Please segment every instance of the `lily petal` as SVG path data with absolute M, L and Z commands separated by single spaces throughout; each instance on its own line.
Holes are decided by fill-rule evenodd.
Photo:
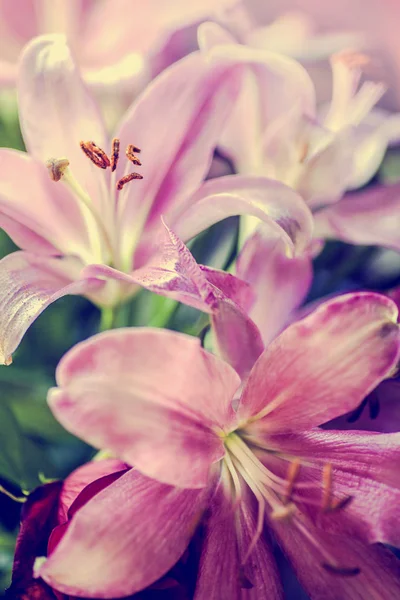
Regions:
M 299 252 L 303 251 L 309 243 L 312 235 L 313 221 L 311 213 L 299 195 L 290 188 L 279 182 L 261 177 L 245 177 L 234 175 L 211 180 L 205 183 L 191 199 L 190 204 L 170 220 L 171 227 L 183 241 L 187 241 L 211 225 L 227 217 L 237 215 L 252 215 L 266 222 L 277 235 L 282 237 L 289 248 L 294 248 Z
M 90 246 L 86 225 L 72 193 L 62 185 L 52 182 L 46 168 L 41 162 L 25 153 L 7 149 L 0 149 L 0 170 L 8 175 L 0 180 L 0 225 L 21 248 L 42 254 L 75 254 L 89 261 L 93 258 Z
M 59 387 L 49 391 L 49 403 L 52 411 L 66 428 L 96 447 L 109 449 L 129 464 L 134 465 L 145 474 L 164 482 L 185 487 L 202 487 L 207 483 L 210 466 L 224 456 L 223 444 L 215 431 L 230 425 L 235 418 L 231 402 L 240 381 L 236 373 L 228 365 L 202 349 L 197 339 L 164 330 L 138 328 L 133 330 L 123 329 L 98 335 L 78 345 L 64 356 L 57 370 L 56 378 Z
M 288 323 L 293 312 L 304 300 L 310 287 L 312 279 L 312 264 L 310 258 L 305 254 L 292 258 L 287 256 L 282 241 L 271 236 L 268 229 L 260 225 L 254 233 L 246 242 L 240 253 L 237 261 L 236 272 L 238 276 L 251 284 L 256 294 L 256 300 L 253 304 L 249 313 L 260 330 L 265 347 L 278 335 Z
M 343 295 L 323 304 L 308 317 L 291 325 L 268 347 L 256 363 L 243 393 L 240 414 L 251 416 L 254 422 L 251 427 L 258 427 L 264 431 L 297 431 L 319 425 L 356 407 L 367 394 L 383 379 L 389 375 L 398 358 L 400 346 L 400 331 L 396 322 L 397 310 L 395 304 L 383 296 L 368 292 Z
M 68 595 L 92 598 L 112 598 L 130 595 L 143 589 L 165 574 L 178 560 L 188 545 L 201 514 L 203 506 L 203 494 L 196 490 L 180 490 L 148 478 L 132 469 L 99 493 L 75 514 L 65 534 L 52 554 L 40 567 L 35 574 L 57 590 Z
M 397 217 L 400 213 L 400 183 L 386 186 L 378 186 L 355 193 L 348 194 L 338 203 L 315 214 L 316 231 L 315 235 L 319 237 L 338 239 L 355 244 L 378 245 L 400 250 L 400 236 Z
M 131 260 L 131 254 L 144 227 L 150 235 L 153 227 L 159 228 L 161 215 L 186 202 L 204 180 L 211 163 L 213 152 L 240 85 L 240 70 L 209 63 L 198 53 L 193 53 L 169 68 L 150 84 L 125 118 L 118 135 L 123 149 L 131 142 L 142 148 L 141 159 L 143 166 L 139 169 L 144 179 L 126 187 L 120 192 L 118 204 L 121 235 L 121 253 L 127 263 Z M 116 170 L 116 179 L 130 171 L 132 166 L 121 160 Z
M 400 500 L 400 484 L 398 476 L 398 467 L 400 456 L 400 433 L 384 434 L 356 431 L 324 431 L 317 429 L 306 433 L 274 436 L 270 439 L 271 448 L 279 447 L 282 452 L 299 457 L 304 463 L 300 470 L 299 482 L 306 481 L 317 487 L 316 501 L 320 500 L 321 464 L 330 464 L 332 468 L 332 496 L 339 501 L 349 496 L 353 499 L 347 507 L 340 511 L 322 514 L 316 519 L 317 527 L 334 534 L 357 537 L 367 543 L 379 542 L 399 546 L 400 542 L 400 526 L 398 516 L 398 508 Z
M 111 208 L 107 202 L 106 175 L 93 165 L 80 148 L 80 141 L 92 140 L 106 152 L 109 151 L 104 125 L 95 102 L 85 87 L 64 36 L 55 34 L 35 38 L 25 48 L 21 56 L 18 83 L 18 93 L 21 128 L 28 151 L 36 158 L 44 163 L 51 158 L 68 158 L 71 171 L 104 216 L 108 215 Z
M 315 545 L 293 526 L 274 522 L 273 526 L 279 541 L 295 570 L 297 577 L 311 599 L 338 600 L 361 600 L 365 598 L 377 598 L 384 600 L 391 600 L 399 595 L 400 591 L 398 562 L 391 552 L 380 546 L 367 546 L 355 538 L 351 537 L 336 536 L 316 529 L 308 522 L 304 525 L 315 540 Z M 341 576 L 322 566 L 326 562 L 322 548 L 331 555 L 338 567 L 349 568 L 360 568 L 360 573 L 353 576 Z
M 78 280 L 81 266 L 75 258 L 49 258 L 24 252 L 16 252 L 7 256 L 0 261 L 0 330 L 1 334 L 0 359 L 0 364 L 9 364 L 13 353 L 18 346 L 27 329 L 48 305 L 67 294 L 80 295 L 95 290 L 104 283 L 89 279 Z

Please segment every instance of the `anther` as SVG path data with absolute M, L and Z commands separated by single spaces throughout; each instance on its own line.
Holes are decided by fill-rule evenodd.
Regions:
M 291 499 L 295 485 L 295 482 L 298 476 L 300 470 L 301 464 L 299 460 L 300 459 L 296 459 L 292 462 L 291 462 L 288 468 L 287 477 L 286 487 L 284 495 L 283 501 L 285 505 L 289 503 Z
M 361 569 L 357 567 L 343 567 L 338 565 L 327 563 L 322 563 L 322 567 L 333 575 L 337 575 L 346 577 L 350 577 L 358 575 L 361 571 Z
M 50 158 L 50 159 L 46 161 L 46 166 L 48 170 L 51 180 L 57 182 L 62 178 L 66 170 L 70 163 L 67 158 L 62 158 L 58 159 L 54 158 Z
M 135 179 L 143 179 L 143 176 L 138 173 L 133 172 L 121 178 L 117 183 L 117 188 L 119 191 L 129 182 Z
M 344 509 L 345 508 L 352 502 L 354 496 L 348 495 L 339 500 L 335 499 L 332 501 L 330 506 L 327 510 L 326 512 L 332 513 L 333 512 L 337 512 Z
M 141 166 L 141 162 L 135 155 L 135 153 L 141 152 L 139 151 L 141 150 L 132 144 L 129 144 L 126 150 L 126 156 L 134 165 Z
M 85 142 L 81 140 L 80 146 L 83 151 L 94 164 L 100 168 L 105 169 L 110 166 L 110 161 L 108 157 L 105 152 L 92 141 Z
M 119 157 L 120 141 L 118 138 L 114 138 L 112 141 L 111 165 L 111 171 L 114 172 L 117 166 Z
M 293 503 L 289 503 L 288 505 L 276 507 L 270 514 L 270 517 L 274 520 L 281 521 L 285 521 L 292 517 L 293 515 L 296 511 L 296 507 Z

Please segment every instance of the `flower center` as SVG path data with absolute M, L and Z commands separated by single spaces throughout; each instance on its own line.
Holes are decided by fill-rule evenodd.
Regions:
M 322 566 L 330 572 L 345 576 L 357 575 L 361 570 L 357 567 L 342 566 L 318 540 L 309 527 L 309 520 L 304 509 L 311 507 L 321 513 L 336 513 L 348 506 L 352 499 L 351 495 L 339 499 L 335 498 L 333 492 L 333 471 L 331 463 L 322 465 L 322 479 L 320 484 L 314 482 L 300 481 L 301 469 L 307 466 L 307 462 L 297 457 L 293 457 L 244 440 L 241 433 L 232 432 L 225 439 L 226 454 L 224 458 L 224 466 L 228 476 L 226 480 L 233 498 L 235 507 L 239 506 L 243 493 L 243 485 L 247 486 L 255 496 L 258 504 L 258 514 L 256 530 L 243 561 L 246 562 L 257 543 L 263 529 L 265 517 L 272 522 L 282 522 L 287 526 L 294 526 L 318 551 L 322 559 Z M 322 488 L 322 493 L 319 499 L 312 496 L 316 488 Z M 285 472 L 284 476 L 278 474 L 284 466 Z

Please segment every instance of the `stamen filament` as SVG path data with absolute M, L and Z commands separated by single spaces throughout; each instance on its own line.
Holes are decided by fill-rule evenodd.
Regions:
M 113 254 L 113 247 L 107 231 L 100 216 L 92 202 L 90 197 L 72 174 L 68 166 L 64 173 L 63 180 L 81 201 L 95 221 L 103 237 L 103 238 L 111 257 Z M 92 245 L 97 246 L 99 245 L 98 237 L 91 227 L 88 227 L 89 235 L 91 239 Z

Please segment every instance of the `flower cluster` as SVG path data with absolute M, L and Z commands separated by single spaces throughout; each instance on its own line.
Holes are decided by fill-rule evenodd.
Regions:
M 400 596 L 399 564 L 393 549 L 400 546 L 400 434 L 398 289 L 375 291 L 341 279 L 325 292 L 319 292 L 327 241 L 339 240 L 357 248 L 373 245 L 400 253 L 400 183 L 380 181 L 377 175 L 387 151 L 400 137 L 400 115 L 380 106 L 390 84 L 377 66 L 366 26 L 337 34 L 319 33 L 309 14 L 285 13 L 269 24 L 259 21 L 258 2 L 126 2 L 12 2 L 0 1 L 6 43 L 0 63 L 0 84 L 17 87 L 19 122 L 26 150 L 0 148 L 0 226 L 18 248 L 0 259 L 0 362 L 14 370 L 29 327 L 49 305 L 67 295 L 83 296 L 102 315 L 96 332 L 82 333 L 60 360 L 47 399 L 49 409 L 61 427 L 96 451 L 70 463 L 59 476 L 25 495 L 8 596 L 17 600 L 151 598 L 208 600 L 296 598 L 301 586 L 312 600 L 393 599 Z M 139 299 L 160 297 L 158 306 L 171 308 L 150 318 Z M 331 84 L 330 99 L 310 65 L 311 59 Z M 288 568 L 296 579 L 297 592 L 288 591 Z M 230 252 L 224 234 L 227 223 L 234 238 Z M 80 328 L 80 322 L 62 322 L 63 331 Z M 42 330 L 40 344 L 49 344 L 48 331 Z M 203 239 L 202 261 L 195 248 Z

